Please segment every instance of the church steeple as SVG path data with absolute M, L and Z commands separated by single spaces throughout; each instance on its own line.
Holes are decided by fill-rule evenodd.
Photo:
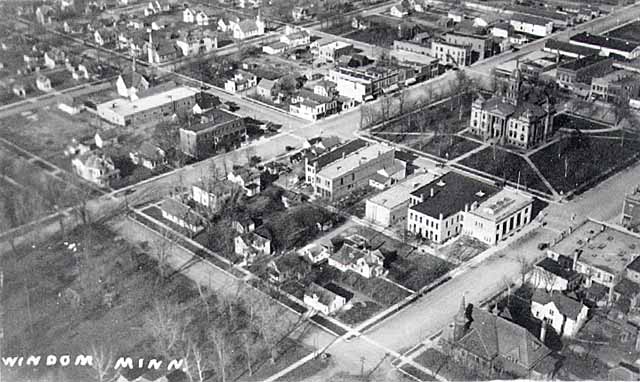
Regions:
M 464 336 L 468 320 L 466 312 L 467 308 L 466 300 L 463 294 L 462 298 L 458 313 L 456 315 L 454 321 L 454 327 L 453 340 L 456 341 L 460 340 Z

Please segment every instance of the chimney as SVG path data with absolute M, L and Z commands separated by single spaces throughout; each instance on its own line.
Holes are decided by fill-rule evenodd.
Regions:
M 575 270 L 576 266 L 581 250 L 577 249 L 575 251 L 574 249 L 573 262 L 572 269 Z
M 432 188 L 434 187 L 430 188 L 430 197 L 434 197 L 434 188 Z
M 543 344 L 545 342 L 546 332 L 547 320 L 545 317 L 542 321 L 542 323 L 540 333 L 540 340 Z
M 346 156 L 346 153 L 344 152 L 342 152 L 342 158 L 343 160 Z
M 469 205 L 467 202 L 465 205 L 464 211 L 467 212 L 469 211 Z

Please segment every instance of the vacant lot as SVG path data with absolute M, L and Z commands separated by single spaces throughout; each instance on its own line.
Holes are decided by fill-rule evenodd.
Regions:
M 557 191 L 566 193 L 579 187 L 586 186 L 591 186 L 606 176 L 635 161 L 640 153 L 640 137 L 636 134 L 620 131 L 603 134 L 598 134 L 594 136 L 574 134 L 563 138 L 559 141 L 532 155 L 531 159 L 545 177 Z
M 67 115 L 53 106 L 48 106 L 41 109 L 23 113 L 0 119 L 0 136 L 16 144 L 22 148 L 43 158 L 49 160 L 66 169 L 70 169 L 70 159 L 64 157 L 63 152 L 72 139 L 85 137 L 95 134 L 96 129 L 88 124 L 82 114 L 74 116 Z

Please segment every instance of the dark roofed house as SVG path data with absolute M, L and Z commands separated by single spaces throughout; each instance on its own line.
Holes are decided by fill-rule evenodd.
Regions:
M 441 243 L 459 234 L 462 228 L 462 213 L 466 210 L 472 209 L 498 192 L 496 187 L 454 172 L 449 172 L 412 192 L 409 203 L 408 224 L 408 230 L 414 234 L 433 241 L 437 243 Z
M 546 257 L 537 263 L 531 273 L 531 277 L 529 277 L 529 283 L 543 289 L 550 291 L 554 290 L 561 291 L 573 291 L 579 287 L 581 280 L 581 275 L 570 267 L 564 267 L 558 262 L 548 257 Z
M 455 317 L 453 326 L 447 329 L 447 333 L 443 334 L 441 341 L 445 352 L 461 363 L 468 366 L 485 377 L 496 379 L 511 379 L 515 378 L 536 379 L 550 379 L 555 368 L 555 361 L 550 357 L 551 351 L 544 343 L 526 329 L 504 318 L 466 304 L 464 298 L 459 311 Z

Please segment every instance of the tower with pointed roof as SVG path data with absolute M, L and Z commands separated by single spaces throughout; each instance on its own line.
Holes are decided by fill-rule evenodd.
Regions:
M 464 294 L 462 298 L 458 313 L 456 315 L 454 320 L 453 341 L 459 341 L 463 337 L 466 331 L 468 320 L 466 312 L 467 307 Z

